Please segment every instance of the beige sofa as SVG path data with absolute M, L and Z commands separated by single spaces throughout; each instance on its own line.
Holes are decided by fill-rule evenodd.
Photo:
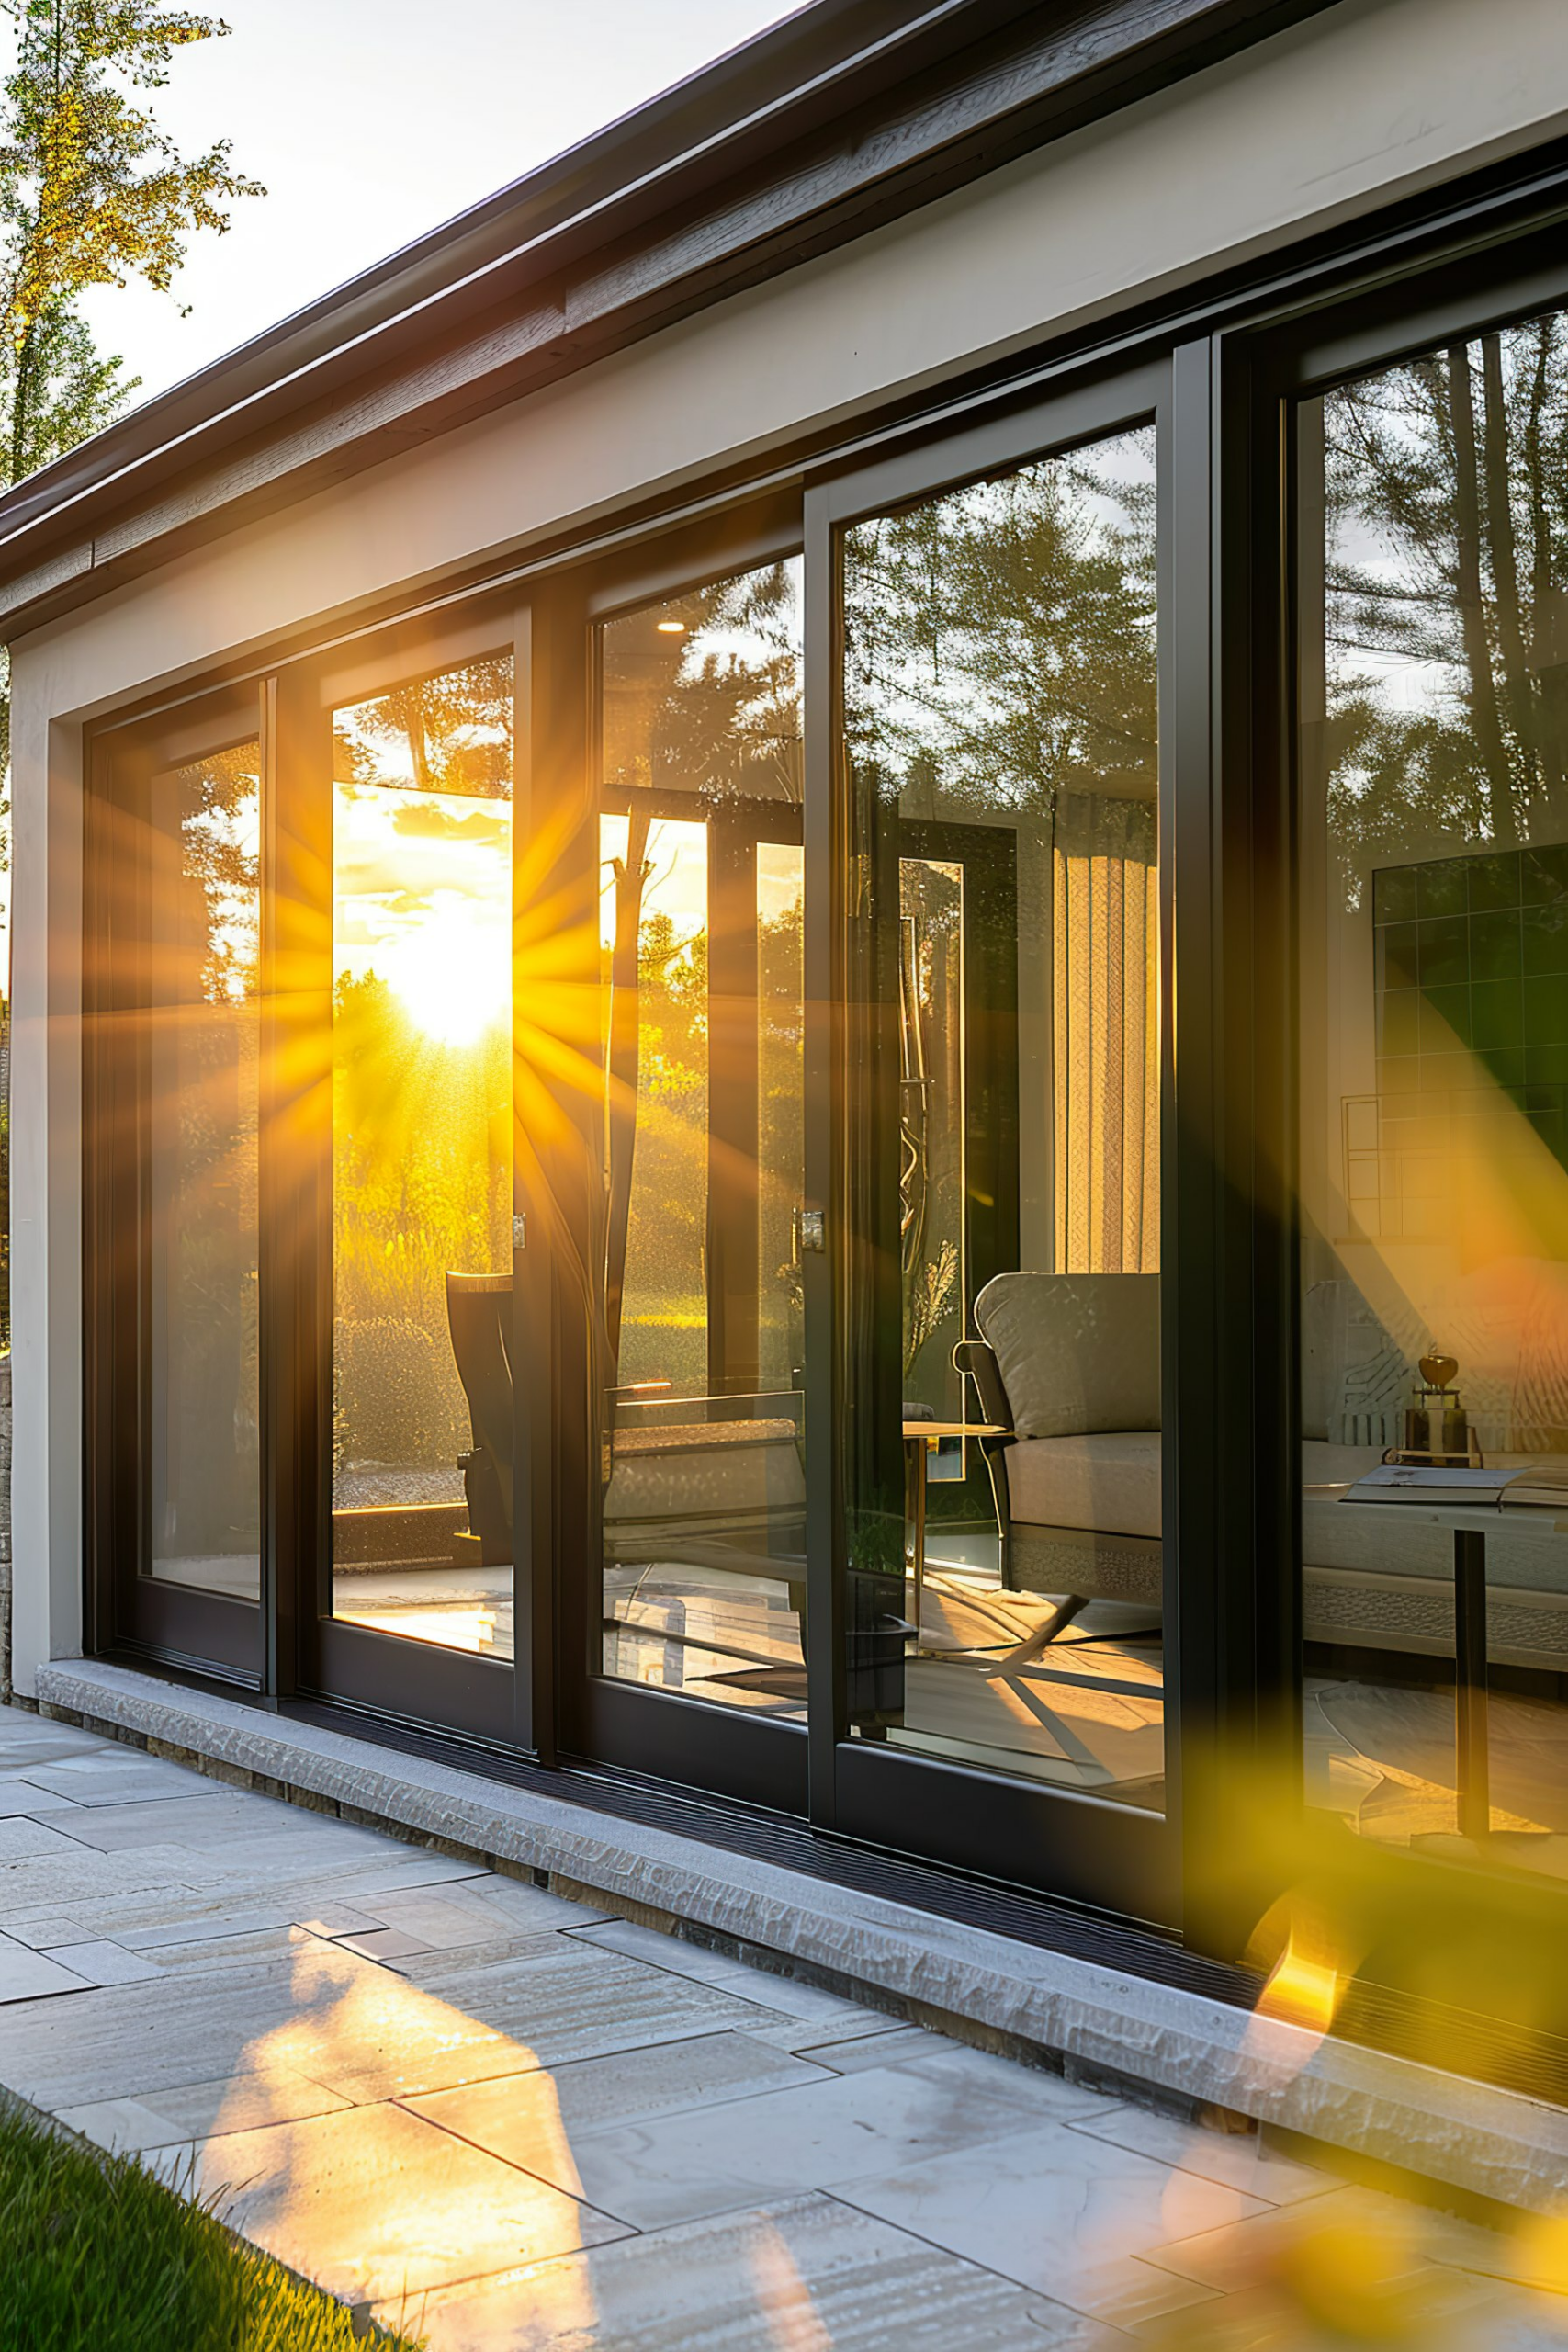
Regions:
M 1019 1589 L 1066 1598 L 1062 1623 L 1091 1599 L 1160 1609 L 1163 1589 L 1158 1277 L 1020 1272 L 995 1277 L 975 1302 L 979 1340 L 962 1344 L 955 1359 L 976 1384 L 982 1418 L 1010 1433 L 986 1446 L 1003 1538 L 1003 1580 Z M 1311 1642 L 1453 1656 L 1452 1535 L 1447 1527 L 1402 1509 L 1349 1505 L 1339 1498 L 1396 1434 L 1393 1415 L 1413 1375 L 1409 1357 L 1425 1341 L 1388 1333 L 1343 1276 L 1314 1285 L 1303 1303 L 1303 1630 Z M 1504 1523 L 1488 1540 L 1489 1653 L 1494 1661 L 1568 1672 L 1568 1543 L 1543 1519 Z M 1511 1403 L 1506 1359 L 1478 1352 L 1490 1461 L 1538 1459 L 1551 1425 L 1511 1419 L 1543 1386 L 1539 1354 L 1516 1362 Z M 1492 1301 L 1510 1296 L 1493 1272 Z M 1471 1322 L 1486 1311 L 1478 1292 Z M 1537 1440 L 1508 1449 L 1507 1437 Z

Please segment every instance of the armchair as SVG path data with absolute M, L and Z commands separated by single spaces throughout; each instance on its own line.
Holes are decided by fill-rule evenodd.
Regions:
M 980 1338 L 959 1343 L 954 1363 L 975 1385 L 982 1419 L 1009 1433 L 981 1442 L 992 1485 L 1001 1538 L 1003 1583 L 1009 1588 L 1062 1596 L 1060 1606 L 1031 1646 L 1044 1646 L 1093 1599 L 1159 1610 L 1163 1595 L 1158 1276 L 1020 1272 L 998 1275 L 981 1291 L 974 1309 Z

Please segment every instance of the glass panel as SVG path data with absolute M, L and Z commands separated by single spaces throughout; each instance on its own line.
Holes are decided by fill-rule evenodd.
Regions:
M 496 657 L 335 713 L 333 801 L 333 1610 L 339 1620 L 504 1659 L 513 1657 L 511 1153 L 512 661 Z
M 757 845 L 756 916 L 758 952 L 759 1158 L 760 1385 L 765 1391 L 800 1391 L 804 1385 L 804 1324 L 795 1219 L 805 1189 L 803 923 L 804 916 L 804 857 L 801 846 L 761 842 Z
M 257 1340 L 257 1168 L 259 1094 L 259 747 L 253 743 L 152 777 L 150 788 L 149 1182 L 151 1416 L 151 1575 L 255 1601 L 260 1592 L 259 1390 Z
M 637 899 L 636 965 L 624 954 L 625 984 L 617 990 L 614 976 L 605 990 L 616 1098 L 610 1108 L 607 1163 L 625 1172 L 624 1198 L 610 1196 L 615 1250 L 625 1248 L 619 1291 L 612 1290 L 607 1310 L 618 1332 L 618 1385 L 644 1394 L 665 1388 L 701 1396 L 706 1382 L 709 1351 L 709 1306 L 705 1269 L 708 1227 L 708 939 L 706 834 L 703 824 L 670 820 L 635 827 L 636 871 L 628 868 L 629 819 L 602 816 L 602 952 L 614 975 L 618 923 L 629 942 L 632 899 Z
M 800 1290 L 795 1235 L 802 1184 L 799 564 L 787 561 L 642 608 L 601 629 L 601 802 L 605 1300 L 602 1389 L 603 1569 L 599 1669 L 607 1675 L 751 1712 L 804 1717 L 804 1487 Z
M 852 1735 L 1159 1810 L 1164 1801 L 1159 1281 L 1159 1068 L 1155 438 L 1151 425 L 853 526 L 843 540 L 844 702 L 854 833 L 850 870 L 851 1177 L 853 1224 L 871 1248 L 853 1263 L 848 1324 L 848 1677 Z
M 1438 350 L 1335 391 L 1301 412 L 1303 586 L 1302 1103 L 1303 1598 L 1308 1792 L 1369 1838 L 1444 1852 L 1486 1835 L 1517 1863 L 1562 1875 L 1568 1861 L 1568 558 L 1562 530 L 1562 486 L 1568 474 L 1568 326 L 1558 313 Z
M 964 865 L 958 861 L 905 857 L 899 860 L 900 1253 L 903 1389 L 905 1399 L 939 1422 L 964 1419 L 963 1377 L 953 1361 L 953 1349 L 964 1337 L 967 1273 Z M 938 1442 L 928 1465 L 928 1478 L 949 1479 L 963 1461 L 962 1441 Z
M 608 806 L 630 791 L 695 796 L 705 803 L 779 803 L 798 811 L 802 797 L 800 709 L 800 561 L 795 558 L 642 607 L 601 628 L 601 775 Z

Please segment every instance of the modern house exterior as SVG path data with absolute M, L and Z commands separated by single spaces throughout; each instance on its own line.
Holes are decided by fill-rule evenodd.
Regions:
M 1347 2041 L 1568 2105 L 1568 2015 L 1548 1973 L 1568 1868 L 1568 40 L 1553 0 L 822 1 L 146 406 L 0 501 L 0 612 L 14 673 L 14 1682 L 22 1696 L 130 1726 L 234 1761 L 252 1719 L 277 1779 L 291 1727 L 360 1742 L 367 1790 L 418 1758 L 582 1819 L 644 1822 L 786 1874 L 1244 2014 L 1271 1968 Z M 1323 1951 L 1280 1927 L 1310 1881 Z M 1118 2063 L 1169 2087 L 1152 2028 Z M 1375 1932 L 1335 1945 L 1332 1887 Z M 1364 1483 L 1395 1452 L 1435 1484 Z M 1283 2114 L 1236 2073 L 1221 2103 Z M 788 1950 L 787 1888 L 755 1939 Z

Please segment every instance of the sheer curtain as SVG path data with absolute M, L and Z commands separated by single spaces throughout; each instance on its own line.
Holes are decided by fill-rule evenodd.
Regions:
M 1071 1272 L 1149 1272 L 1158 1271 L 1158 900 L 1155 809 L 1144 800 L 1065 793 L 1057 803 L 1053 854 L 1054 1136 L 1056 1271 Z

